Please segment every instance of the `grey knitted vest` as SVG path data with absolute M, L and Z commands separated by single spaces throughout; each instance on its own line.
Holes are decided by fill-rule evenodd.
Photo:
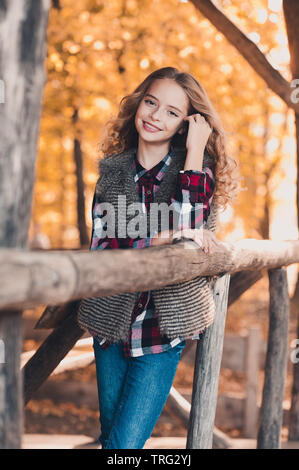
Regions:
M 199 276 L 191 280 L 181 282 L 151 291 L 158 317 L 161 334 L 166 334 L 170 340 L 179 337 L 190 336 L 201 332 L 214 321 L 215 305 L 212 293 L 212 278 Z M 92 334 L 113 342 L 127 339 L 130 327 L 132 313 L 137 300 L 138 294 L 129 292 L 110 296 L 85 298 L 81 300 L 77 319 L 80 327 Z M 118 206 L 118 195 L 125 195 L 127 205 L 140 201 L 131 169 L 136 148 L 132 148 L 121 153 L 99 160 L 99 168 L 100 176 L 97 182 L 95 190 L 100 201 L 112 203 L 115 210 L 115 233 L 118 234 L 119 227 L 118 222 L 128 224 L 135 215 L 129 215 L 128 210 L 117 212 Z M 174 155 L 168 168 L 153 199 L 157 203 L 171 203 L 171 195 L 174 193 L 178 172 L 184 169 L 186 154 L 186 149 L 174 148 Z M 217 206 L 213 199 L 206 228 L 215 232 L 217 220 Z M 203 165 L 213 167 L 213 163 L 209 154 L 205 150 Z M 158 218 L 157 223 L 160 231 L 162 227 Z M 145 216 L 149 223 L 149 212 Z

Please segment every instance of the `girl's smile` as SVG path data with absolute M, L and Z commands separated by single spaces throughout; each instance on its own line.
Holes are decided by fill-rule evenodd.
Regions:
M 158 132 L 162 129 L 160 129 L 156 126 L 155 126 L 152 124 L 145 121 L 143 121 L 143 126 L 146 131 L 151 132 Z

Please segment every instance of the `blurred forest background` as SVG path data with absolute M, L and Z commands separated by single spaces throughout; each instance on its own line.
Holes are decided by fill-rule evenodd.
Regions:
M 98 159 L 103 156 L 97 151 L 103 125 L 110 116 L 117 113 L 121 98 L 132 91 L 151 71 L 164 66 L 173 66 L 193 74 L 204 87 L 221 118 L 227 134 L 230 153 L 239 164 L 245 190 L 240 193 L 238 199 L 220 215 L 217 236 L 220 240 L 235 240 L 247 238 L 283 240 L 298 239 L 296 203 L 296 150 L 294 112 L 272 91 L 239 53 L 211 23 L 187 0 L 81 0 L 61 0 L 54 2 L 50 12 L 47 36 L 48 44 L 46 63 L 47 81 L 45 85 L 36 170 L 36 178 L 29 239 L 31 248 L 71 249 L 88 248 L 91 231 L 91 203 L 98 174 L 97 169 Z M 289 67 L 290 57 L 281 0 L 218 0 L 213 3 L 256 44 L 273 67 L 289 82 L 293 79 Z M 250 326 L 258 326 L 266 339 L 268 323 L 268 281 L 265 277 L 230 307 L 228 314 L 226 331 L 240 333 Z M 244 376 L 222 371 L 219 390 L 240 392 Z M 42 429 L 32 415 L 41 408 L 32 399 L 27 408 L 27 432 L 38 432 Z M 175 386 L 192 387 L 192 370 L 180 363 Z M 290 294 L 295 287 L 297 268 L 296 264 L 287 268 Z M 83 374 L 94 379 L 94 370 L 89 369 L 73 375 L 78 381 Z M 296 335 L 296 320 L 293 314 L 290 327 L 292 335 Z M 291 374 L 286 384 L 286 398 L 290 398 Z M 33 341 L 24 345 L 25 350 L 32 349 Z M 168 426 L 161 435 L 167 435 L 171 432 Z M 66 413 L 60 411 L 59 420 Z M 79 415 L 87 416 L 86 410 Z
M 94 188 L 97 178 L 97 159 L 101 156 L 96 150 L 101 138 L 101 127 L 110 116 L 116 114 L 122 97 L 133 90 L 154 69 L 168 65 L 192 73 L 204 87 L 221 118 L 228 136 L 229 151 L 239 164 L 247 191 L 241 192 L 236 202 L 221 215 L 221 228 L 218 232 L 219 239 L 262 238 L 297 239 L 295 200 L 295 159 L 294 114 L 267 86 L 235 49 L 189 2 L 176 0 L 113 0 L 106 2 L 99 0 L 60 0 L 60 9 L 51 8 L 48 29 L 47 75 L 40 132 L 31 232 L 32 237 L 35 223 L 39 224 L 54 249 L 78 248 L 89 243 L 91 224 L 91 205 Z M 258 0 L 254 2 L 230 0 L 214 2 L 225 9 L 225 14 L 255 42 L 271 64 L 289 81 L 291 80 L 287 39 L 280 1 Z

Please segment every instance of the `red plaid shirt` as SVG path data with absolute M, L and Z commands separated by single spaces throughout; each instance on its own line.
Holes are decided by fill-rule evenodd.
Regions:
M 187 170 L 181 170 L 178 174 L 176 189 L 171 199 L 174 209 L 180 216 L 178 229 L 186 228 L 185 221 L 188 220 L 188 228 L 199 228 L 207 222 L 214 189 L 214 178 L 211 169 L 207 167 L 203 171 Z M 126 341 L 122 341 L 124 356 L 129 357 L 163 352 L 188 338 L 179 337 L 171 340 L 159 330 L 158 317 L 150 291 L 139 292 L 139 293 L 132 315 L 130 330 Z M 172 146 L 166 156 L 150 170 L 144 169 L 138 161 L 136 153 L 133 161 L 132 170 L 137 191 L 148 212 L 154 194 L 157 190 L 170 163 L 174 150 Z M 99 219 L 104 215 L 97 211 L 97 198 L 95 193 L 92 205 L 92 216 L 93 224 L 90 250 L 130 248 L 143 248 L 151 245 L 152 237 L 140 238 L 101 238 L 102 225 Z M 103 349 L 107 349 L 111 343 L 103 338 L 96 337 Z M 195 203 L 203 203 L 203 211 L 195 211 Z M 169 229 L 173 228 L 172 210 L 170 213 Z M 191 339 L 199 339 L 199 333 L 191 337 Z

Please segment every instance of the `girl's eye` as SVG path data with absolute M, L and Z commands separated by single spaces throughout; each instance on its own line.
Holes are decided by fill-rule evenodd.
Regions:
M 154 102 L 153 101 L 149 99 L 145 99 L 145 103 L 149 103 L 154 104 Z
M 149 103 L 150 105 L 152 104 L 156 104 L 150 99 L 145 99 L 144 101 L 145 103 Z M 170 109 L 169 111 L 171 114 L 177 117 L 178 117 L 178 115 L 172 111 Z

